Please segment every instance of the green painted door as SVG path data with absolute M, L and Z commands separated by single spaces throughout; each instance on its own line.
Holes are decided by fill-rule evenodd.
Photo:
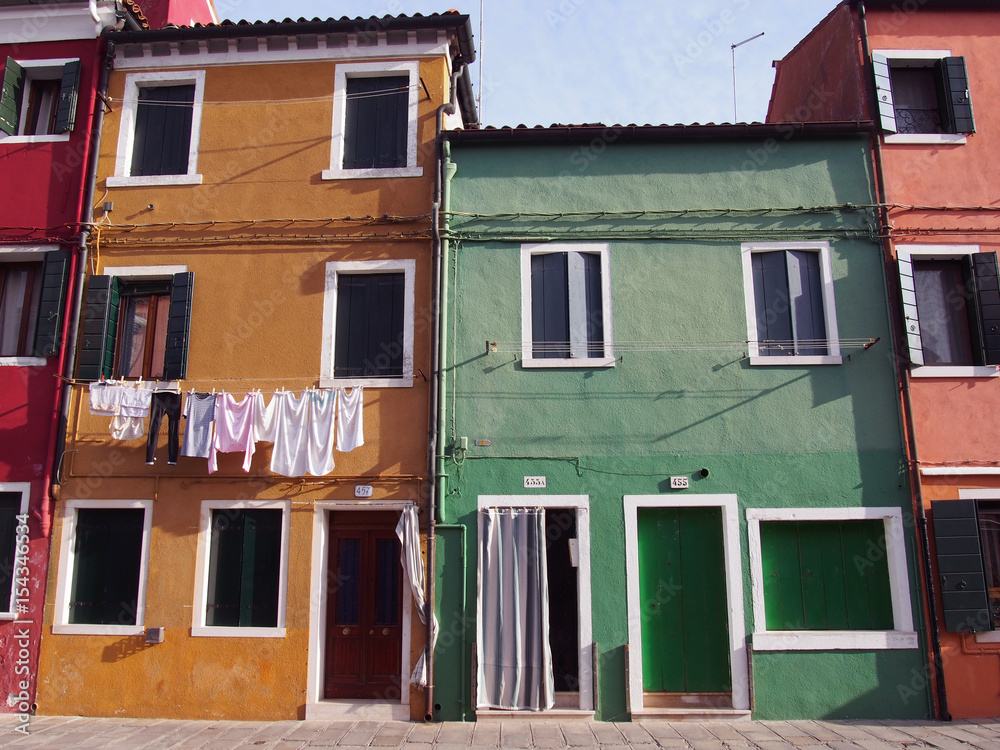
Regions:
M 721 508 L 639 508 L 638 513 L 638 543 L 643 673 L 644 692 L 717 693 L 731 691 L 727 602 Z

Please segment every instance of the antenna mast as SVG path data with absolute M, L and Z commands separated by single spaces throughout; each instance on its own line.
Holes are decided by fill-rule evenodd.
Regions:
M 736 73 L 735 52 L 736 48 L 748 43 L 763 36 L 765 32 L 761 32 L 740 42 L 731 44 L 732 56 L 733 86 L 734 110 L 734 124 L 738 122 L 737 107 L 737 94 Z

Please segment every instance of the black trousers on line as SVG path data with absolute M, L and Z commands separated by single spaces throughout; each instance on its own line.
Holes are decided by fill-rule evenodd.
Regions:
M 179 424 L 181 413 L 181 394 L 163 391 L 154 393 L 151 401 L 149 429 L 147 439 L 146 464 L 150 465 L 154 464 L 160 426 L 164 416 L 168 417 L 168 464 L 176 465 L 179 452 Z

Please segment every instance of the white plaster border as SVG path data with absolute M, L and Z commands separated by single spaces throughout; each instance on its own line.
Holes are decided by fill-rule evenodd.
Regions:
M 740 533 L 737 494 L 713 494 L 709 495 L 624 495 L 624 508 L 629 641 L 628 660 L 629 680 L 628 689 L 630 714 L 639 714 L 644 710 L 643 699 L 641 612 L 638 549 L 638 508 L 696 508 L 719 507 L 722 512 L 722 527 L 727 599 L 733 710 L 750 710 L 750 693 L 747 657 Z
M 152 523 L 153 500 L 109 500 L 75 499 L 66 501 L 63 513 L 63 520 L 60 539 L 58 571 L 54 617 L 52 634 L 89 635 L 139 635 L 144 633 L 145 602 L 149 569 L 150 535 Z M 71 597 L 75 557 L 74 548 L 78 509 L 143 509 L 144 516 L 137 601 L 136 625 L 69 624 L 69 608 Z
M 257 501 L 207 500 L 202 502 L 195 576 L 191 635 L 197 637 L 228 637 L 281 638 L 285 637 L 290 518 L 291 504 L 290 500 Z M 280 510 L 282 514 L 279 561 L 278 605 L 277 623 L 275 627 L 219 627 L 206 625 L 206 616 L 209 572 L 211 553 L 211 524 L 214 510 Z
M 593 655 L 591 577 L 591 541 L 589 523 L 589 495 L 479 495 L 477 506 L 477 550 L 480 544 L 478 537 L 478 515 L 484 508 L 534 508 L 575 510 L 578 551 L 577 583 L 578 589 L 578 644 L 579 652 L 578 671 L 580 687 L 579 692 L 579 710 L 591 712 L 595 710 L 593 690 Z M 478 594 L 481 585 L 479 566 L 477 562 L 477 640 L 482 621 Z M 543 715 L 547 712 L 543 710 L 538 712 L 528 712 L 533 716 Z
M 19 515 L 26 515 L 29 510 L 31 484 L 27 482 L 0 482 L 0 493 L 20 493 L 21 497 L 19 508 Z M 15 555 L 12 561 L 12 578 L 11 593 L 7 610 L 0 612 L 0 621 L 18 619 L 15 606 L 17 596 L 16 571 L 24 562 L 21 555 L 17 553 L 15 548 Z M 6 561 L 0 561 L 1 565 Z
M 377 700 L 328 700 L 323 697 L 323 681 L 325 665 L 327 594 L 330 512 L 345 511 L 400 511 L 415 503 L 411 500 L 372 500 L 366 501 L 329 500 L 316 502 L 313 511 L 313 534 L 311 567 L 306 706 L 307 718 L 318 716 L 323 707 L 339 704 L 348 708 L 347 713 L 357 713 L 360 707 L 386 702 Z M 409 706 L 411 664 L 410 659 L 412 607 L 409 578 L 405 567 L 401 564 L 402 576 L 401 585 L 403 589 L 401 674 L 400 678 L 401 694 L 399 704 Z
M 752 508 L 746 510 L 754 620 L 753 648 L 757 651 L 917 649 L 919 643 L 913 625 L 908 573 L 905 550 L 905 536 L 901 509 L 892 507 L 833 508 Z M 844 520 L 883 520 L 887 563 L 892 602 L 894 629 L 885 631 L 767 631 L 766 623 L 760 530 L 760 521 L 839 521 Z

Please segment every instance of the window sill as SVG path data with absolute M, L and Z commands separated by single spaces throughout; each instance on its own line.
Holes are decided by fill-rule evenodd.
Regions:
M 763 366 L 802 366 L 825 365 L 841 365 L 843 361 L 842 356 L 838 355 L 810 356 L 797 356 L 793 355 L 785 356 L 768 356 L 750 355 L 749 359 L 752 366 L 762 365 Z
M 910 376 L 916 378 L 991 378 L 1000 376 L 1000 368 L 996 366 L 971 366 L 925 365 L 911 368 Z
M 106 179 L 106 187 L 159 186 L 182 185 L 199 185 L 203 183 L 203 176 L 199 174 L 187 174 L 183 175 L 112 176 Z
M 144 635 L 145 631 L 144 626 L 105 625 L 93 624 L 53 624 L 52 633 L 58 635 L 83 635 L 124 636 Z
M 263 627 L 225 627 L 203 626 L 192 626 L 190 636 L 197 637 L 256 638 L 284 638 L 286 633 L 284 627 L 273 628 Z
M 413 377 L 407 378 L 332 378 L 324 376 L 320 378 L 319 385 L 320 388 L 335 388 L 339 387 L 348 388 L 360 387 L 369 388 L 394 388 L 413 387 Z
M 0 622 L 5 621 L 17 621 L 17 614 L 13 612 L 0 612 Z
M 993 644 L 1000 643 L 1000 632 L 996 631 L 987 631 L 983 632 L 975 632 L 975 639 L 977 643 Z
M 423 167 L 406 167 L 404 168 L 349 169 L 330 169 L 322 171 L 321 176 L 322 180 L 357 179 L 392 178 L 423 177 Z
M 884 143 L 889 144 L 908 144 L 931 145 L 961 145 L 967 142 L 966 136 L 962 134 L 940 134 L 929 133 L 925 134 L 888 134 L 884 135 Z
M 524 357 L 521 363 L 523 368 L 551 368 L 555 369 L 568 368 L 609 368 L 614 367 L 616 361 L 614 357 L 592 358 L 575 359 L 573 358 L 559 359 L 553 358 L 538 358 Z
M 0 138 L 0 144 L 4 143 L 9 144 L 42 143 L 67 142 L 70 140 L 70 133 L 64 133 L 62 134 L 40 135 L 29 136 L 25 135 L 9 136 Z
M 48 360 L 43 357 L 0 357 L 0 367 L 5 366 L 32 367 L 41 367 L 48 365 Z
M 752 645 L 755 651 L 841 650 L 897 650 L 918 648 L 917 632 L 889 631 L 773 631 L 753 634 Z

